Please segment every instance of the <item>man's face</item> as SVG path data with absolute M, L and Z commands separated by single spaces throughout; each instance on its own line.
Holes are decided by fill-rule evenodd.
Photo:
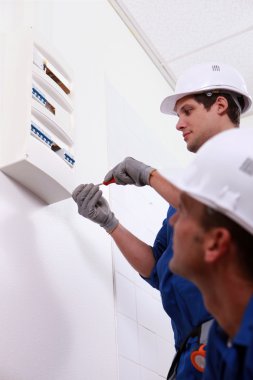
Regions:
M 220 132 L 219 127 L 218 121 L 217 107 L 216 103 L 212 106 L 210 110 L 206 110 L 203 104 L 198 103 L 193 97 L 187 96 L 177 101 L 175 109 L 178 115 L 179 119 L 176 126 L 177 129 L 182 132 L 185 141 L 187 145 L 188 150 L 195 153 L 207 140 L 216 134 Z
M 169 265 L 171 271 L 186 278 L 194 281 L 196 276 L 204 272 L 204 244 L 205 232 L 201 226 L 201 218 L 204 206 L 199 202 L 195 200 L 186 194 L 182 192 L 180 203 L 176 213 L 171 217 L 169 222 L 174 228 L 173 249 L 174 253 Z

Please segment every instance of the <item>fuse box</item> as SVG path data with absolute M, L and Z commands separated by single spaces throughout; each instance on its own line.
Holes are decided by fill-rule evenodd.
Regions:
M 56 202 L 70 197 L 73 187 L 75 160 L 73 149 L 73 87 L 71 71 L 52 45 L 40 37 L 31 29 L 11 33 L 1 34 L 0 39 L 0 102 L 1 108 L 0 121 L 0 169 L 5 173 L 28 188 L 48 204 Z

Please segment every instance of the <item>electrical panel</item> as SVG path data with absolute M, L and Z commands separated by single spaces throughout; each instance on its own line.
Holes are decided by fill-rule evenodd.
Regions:
M 1 108 L 0 121 L 0 169 L 5 173 L 32 191 L 48 204 L 56 202 L 70 197 L 73 189 L 73 181 L 75 161 L 73 150 L 73 100 L 72 77 L 70 70 L 54 48 L 47 42 L 41 40 L 32 29 L 9 33 L 0 35 L 0 104 Z

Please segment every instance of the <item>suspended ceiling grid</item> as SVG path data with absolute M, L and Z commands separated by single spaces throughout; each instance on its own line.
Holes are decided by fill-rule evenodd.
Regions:
M 169 83 L 173 87 L 178 76 L 186 69 L 193 64 L 208 61 L 217 61 L 227 63 L 238 69 L 244 77 L 249 91 L 253 98 L 253 0 L 247 0 L 119 0 L 109 0 L 115 9 L 157 66 Z M 253 114 L 253 110 L 248 113 Z

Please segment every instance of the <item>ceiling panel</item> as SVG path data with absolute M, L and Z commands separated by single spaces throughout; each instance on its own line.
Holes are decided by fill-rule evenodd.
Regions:
M 174 60 L 204 46 L 216 43 L 216 42 L 244 32 L 253 27 L 253 0 L 179 0 L 117 0 L 121 6 L 136 23 L 167 61 Z
M 129 27 L 171 85 L 173 87 L 176 79 L 180 73 L 192 64 L 215 60 L 230 64 L 238 69 L 244 77 L 251 94 L 253 97 L 253 74 L 252 70 L 253 64 L 253 0 L 147 0 L 109 0 Z

